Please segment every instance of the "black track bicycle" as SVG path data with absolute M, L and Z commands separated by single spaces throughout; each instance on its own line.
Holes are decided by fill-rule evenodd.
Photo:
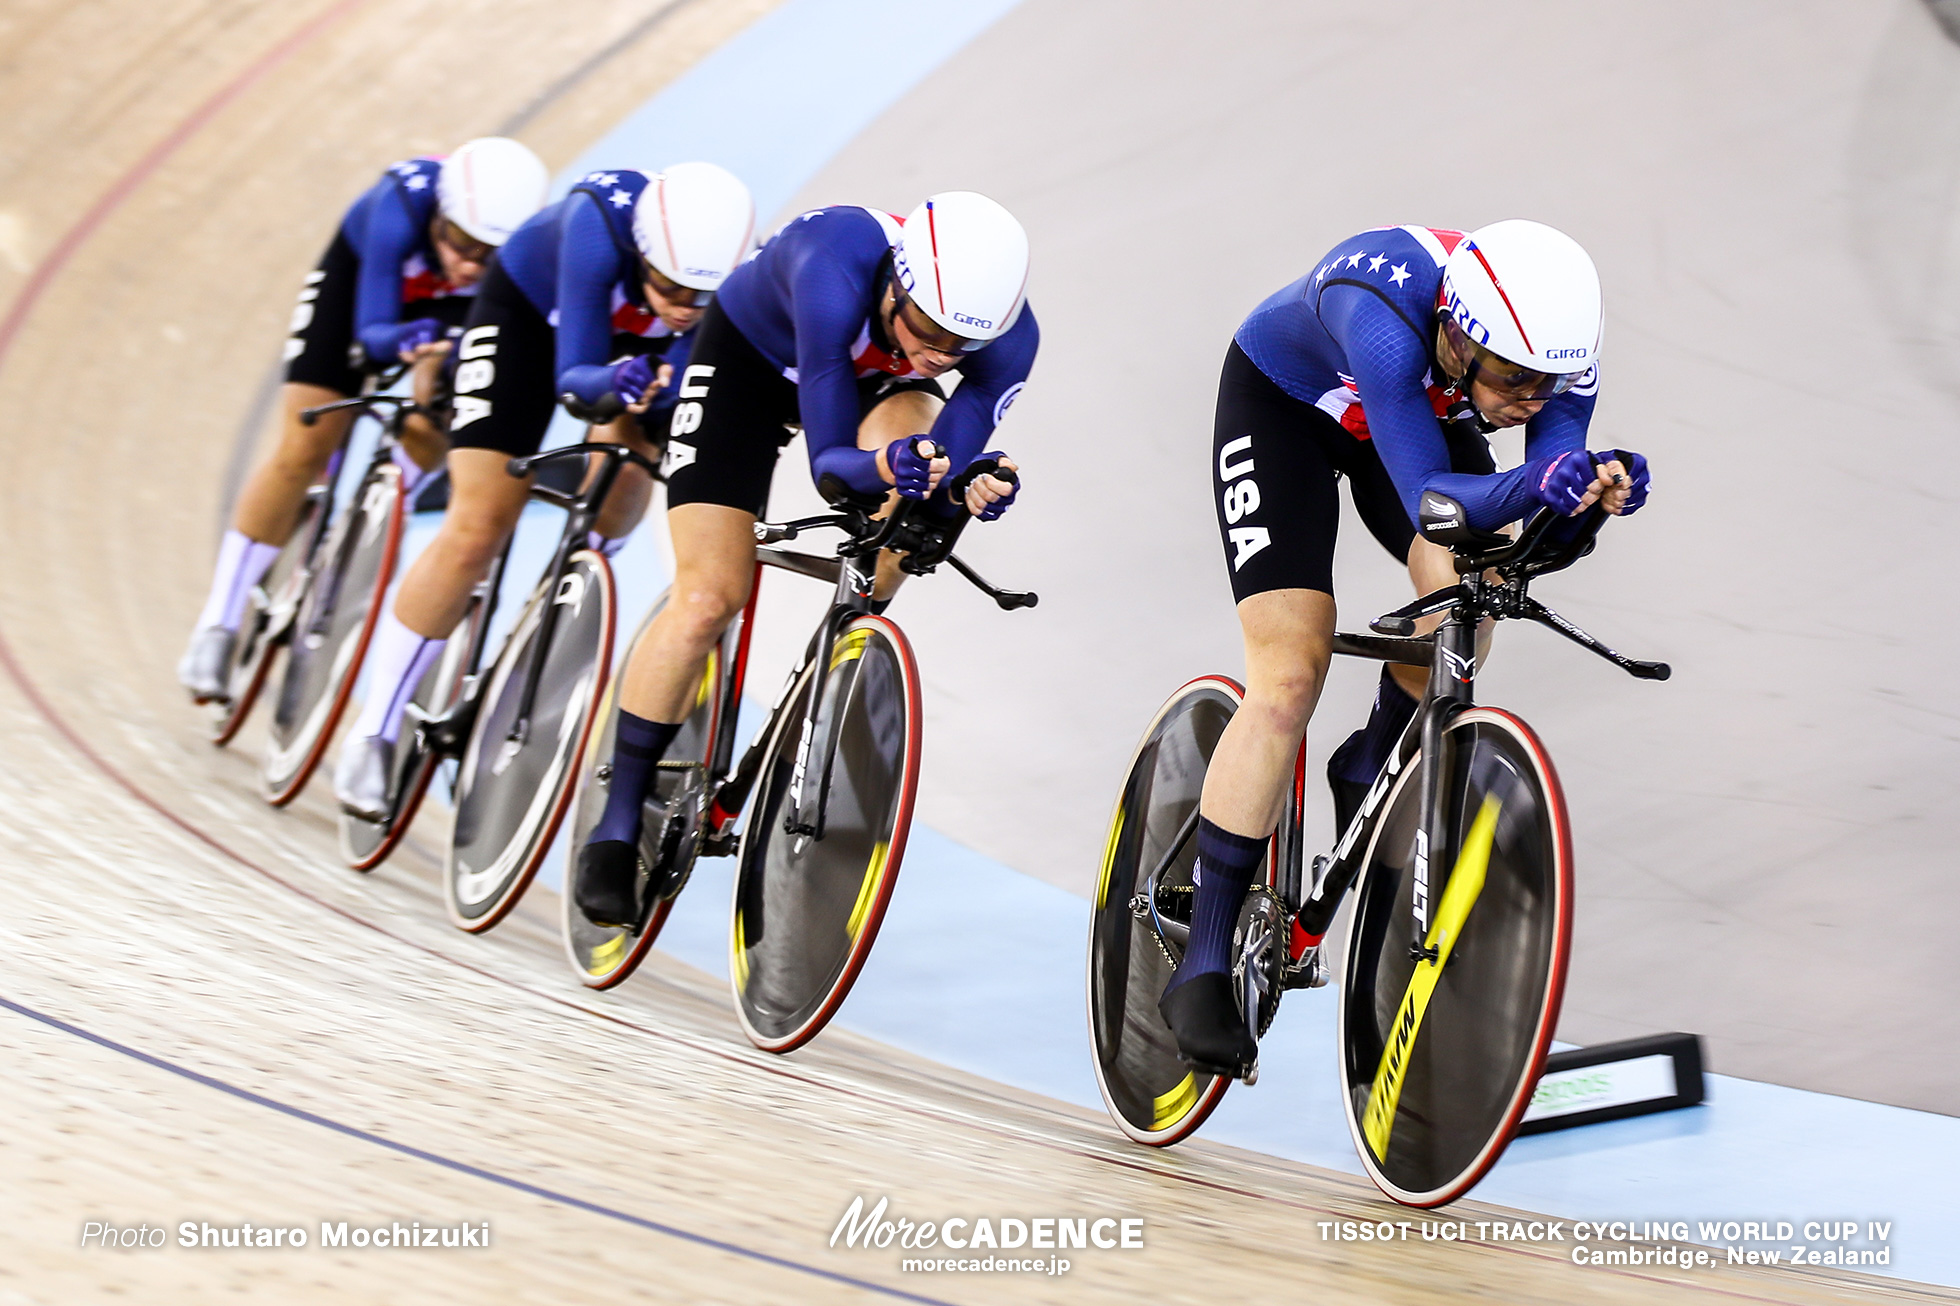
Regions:
M 784 1053 L 808 1043 L 840 1008 L 872 948 L 902 865 L 917 790 L 921 749 L 920 678 L 910 643 L 894 621 L 870 611 L 877 560 L 884 549 L 898 553 L 902 570 L 918 576 L 947 563 L 1007 611 L 1036 605 L 1037 595 L 996 589 L 951 552 L 969 515 L 943 518 L 909 498 L 882 518 L 883 496 L 861 496 L 827 476 L 819 487 L 834 513 L 781 524 L 757 523 L 757 580 L 768 566 L 834 584 L 833 601 L 741 760 L 734 762 L 736 719 L 747 675 L 749 642 L 760 585 L 706 663 L 694 705 L 659 769 L 643 810 L 637 923 L 631 928 L 595 926 L 578 911 L 570 888 L 577 855 L 605 808 L 618 705 L 609 693 L 602 728 L 582 774 L 564 897 L 564 937 L 570 962 L 585 985 L 607 989 L 624 981 L 650 950 L 699 856 L 737 856 L 729 971 L 737 1013 L 747 1038 L 763 1050 Z M 774 547 L 809 530 L 840 529 L 846 537 L 831 557 Z M 988 473 L 1014 480 L 990 460 L 969 466 L 949 487 L 957 504 L 971 478 Z
M 530 497 L 566 510 L 563 530 L 547 566 L 494 657 L 478 672 L 499 572 L 496 568 L 473 607 L 469 637 L 452 642 L 462 645 L 453 706 L 433 715 L 416 708 L 397 755 L 398 786 L 407 786 L 412 768 L 428 768 L 444 757 L 457 757 L 454 825 L 445 867 L 446 902 L 452 922 L 468 932 L 486 932 L 506 916 L 537 874 L 570 804 L 575 773 L 610 678 L 617 606 L 615 582 L 606 555 L 588 546 L 588 537 L 624 465 L 634 465 L 661 481 L 659 466 L 621 443 L 584 442 L 509 461 L 512 477 L 537 476 Z M 434 700 L 447 692 L 439 666 L 419 690 Z M 582 488 L 566 489 L 553 469 L 584 472 Z
M 377 419 L 383 430 L 365 465 L 351 459 L 347 440 L 333 453 L 323 480 L 309 489 L 295 532 L 248 598 L 227 674 L 228 692 L 212 717 L 211 739 L 221 746 L 234 738 L 267 686 L 273 686 L 273 711 L 262 775 L 263 795 L 276 807 L 295 799 L 322 760 L 352 691 L 385 594 L 399 562 L 401 541 L 411 499 L 394 456 L 402 424 L 410 415 L 430 413 L 408 397 L 378 392 L 402 374 L 399 367 L 381 375 L 367 394 L 303 411 L 299 420 L 310 426 L 328 412 L 351 411 Z M 344 507 L 333 510 L 353 477 Z
M 1455 500 L 1425 492 L 1419 519 L 1422 537 L 1452 547 L 1460 580 L 1371 623 L 1372 635 L 1336 634 L 1335 653 L 1430 668 L 1428 686 L 1413 720 L 1332 851 L 1309 859 L 1301 831 L 1306 782 L 1304 747 L 1296 761 L 1292 795 L 1234 932 L 1233 978 L 1249 1028 L 1263 1037 L 1286 989 L 1319 987 L 1330 979 L 1325 937 L 1350 886 L 1357 893 L 1338 1000 L 1341 1084 L 1350 1131 L 1369 1177 L 1396 1202 L 1430 1208 L 1463 1196 L 1497 1160 L 1520 1122 L 1542 1070 L 1562 1002 L 1572 923 L 1573 847 L 1564 798 L 1548 752 L 1530 727 L 1509 711 L 1474 704 L 1477 628 L 1486 618 L 1540 622 L 1641 679 L 1668 679 L 1667 665 L 1624 658 L 1528 595 L 1530 583 L 1590 553 L 1606 514 L 1596 506 L 1575 521 L 1543 510 L 1514 538 L 1471 530 Z M 1107 1109 L 1127 1137 L 1161 1147 L 1190 1136 L 1218 1104 L 1231 1080 L 1224 1073 L 1184 1062 L 1156 1004 L 1189 939 L 1198 802 L 1208 761 L 1243 692 L 1228 676 L 1208 675 L 1182 686 L 1154 716 L 1135 754 L 1112 817 L 1094 904 L 1087 981 L 1094 1063 Z M 1418 619 L 1447 614 L 1433 635 L 1414 637 Z

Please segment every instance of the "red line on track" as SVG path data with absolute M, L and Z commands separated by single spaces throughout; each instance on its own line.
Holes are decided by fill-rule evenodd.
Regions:
M 36 267 L 0 326 L 0 366 L 4 361 L 18 333 L 45 291 L 96 229 L 173 154 L 239 96 L 337 22 L 365 4 L 368 0 L 341 0 L 264 53 L 233 80 L 201 104 L 116 180 L 66 233 Z
M 27 673 L 1 628 L 0 664 L 30 705 L 76 752 L 138 802 L 227 859 L 336 916 L 472 974 L 552 1004 L 693 1051 L 842 1096 L 869 1101 L 1024 1144 L 1221 1193 L 1339 1218 L 1345 1215 L 1331 1208 L 1179 1172 L 1166 1167 L 1111 1156 L 1093 1149 L 1050 1140 L 922 1104 L 856 1090 L 668 1031 L 658 1030 L 521 983 L 394 932 L 321 897 L 254 862 L 184 818 L 136 784 L 90 744 L 55 708 Z M 0 324 L 0 370 L 32 310 L 83 244 L 171 156 L 239 96 L 330 27 L 364 5 L 368 0 L 341 0 L 271 48 L 196 109 L 115 181 L 63 235 L 37 267 Z M 1786 1301 L 1670 1278 L 1602 1267 L 1594 1273 L 1666 1284 L 1739 1300 L 1780 1305 Z M 1478 1246 L 1535 1260 L 1565 1259 L 1533 1248 L 1487 1243 Z

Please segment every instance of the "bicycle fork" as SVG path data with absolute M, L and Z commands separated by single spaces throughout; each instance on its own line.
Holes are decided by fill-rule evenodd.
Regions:
M 823 839 L 830 781 L 835 758 L 837 729 L 849 702 L 840 700 L 830 712 L 823 709 L 835 657 L 834 651 L 844 626 L 867 609 L 873 594 L 876 553 L 871 554 L 871 567 L 861 568 L 857 557 L 842 557 L 836 598 L 816 641 L 819 655 L 804 716 L 790 784 L 790 804 L 783 821 L 784 832 L 816 841 Z

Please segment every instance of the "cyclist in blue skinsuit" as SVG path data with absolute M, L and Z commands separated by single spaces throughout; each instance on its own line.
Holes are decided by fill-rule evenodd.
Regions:
M 905 219 L 859 207 L 828 207 L 796 217 L 733 275 L 703 321 L 681 384 L 667 456 L 669 521 L 677 565 L 672 596 L 625 669 L 607 806 L 580 855 L 573 890 L 579 910 L 598 925 L 634 924 L 641 809 L 656 766 L 692 702 L 706 656 L 749 596 L 755 562 L 754 524 L 764 511 L 776 459 L 794 424 L 804 428 L 814 480 L 831 474 L 857 491 L 931 499 L 939 511 L 995 519 L 1013 502 L 1016 486 L 993 476 L 976 477 L 960 504 L 937 492 L 941 477 L 984 456 L 984 445 L 1025 382 L 1038 348 L 1038 327 L 1025 302 L 1028 244 L 1021 225 L 996 202 L 968 191 L 933 195 Z M 890 557 L 880 561 L 874 599 L 887 602 L 902 575 Z M 949 401 L 934 379 L 957 369 L 960 383 Z
M 688 336 L 725 276 L 752 250 L 754 203 L 744 183 L 712 163 L 682 163 L 655 175 L 624 169 L 587 174 L 566 198 L 542 210 L 512 236 L 489 268 L 459 343 L 448 465 L 453 491 L 440 531 L 405 576 L 393 605 L 379 623 L 370 655 L 369 697 L 343 745 L 335 776 L 335 794 L 346 811 L 373 821 L 388 815 L 387 781 L 406 701 L 467 607 L 468 598 L 519 520 L 531 483 L 506 474 L 508 459 L 537 452 L 559 401 L 583 419 L 605 421 L 590 438 L 626 444 L 656 459 L 673 402 L 665 393 L 674 366 L 684 361 Z M 611 553 L 637 523 L 652 491 L 649 477 L 627 466 L 596 523 L 599 543 Z
M 1587 454 L 1602 321 L 1597 273 L 1585 252 L 1567 236 L 1541 224 L 1508 220 L 1469 233 L 1409 226 L 1368 230 L 1336 246 L 1313 272 L 1267 299 L 1240 325 L 1223 367 L 1216 413 L 1212 470 L 1219 524 L 1246 645 L 1245 701 L 1217 743 L 1201 796 L 1191 942 L 1159 1005 L 1185 1058 L 1207 1068 L 1241 1075 L 1256 1057 L 1256 1042 L 1237 1008 L 1229 978 L 1231 936 L 1248 885 L 1264 857 L 1330 660 L 1335 618 L 1332 565 L 1341 475 L 1370 533 L 1408 568 L 1419 595 L 1456 583 L 1449 551 L 1416 537 L 1414 522 L 1425 491 L 1457 499 L 1476 529 L 1498 530 L 1543 505 L 1574 515 L 1602 498 L 1609 512 L 1630 514 L 1644 503 L 1650 484 L 1645 459 L 1634 453 Z M 1423 668 L 1385 667 L 1370 720 L 1329 759 L 1338 816 L 1345 826 L 1415 710 L 1427 674 Z M 1518 424 L 1525 427 L 1525 463 L 1497 473 L 1485 435 Z
M 285 350 L 284 420 L 277 450 L 247 480 L 222 546 L 210 593 L 178 675 L 200 704 L 224 697 L 226 669 L 248 595 L 291 534 L 309 487 L 319 478 L 354 418 L 350 413 L 329 414 L 310 428 L 299 421 L 299 412 L 360 393 L 364 370 L 402 361 L 418 362 L 414 383 L 418 399 L 428 399 L 447 348 L 444 331 L 462 324 L 489 256 L 545 200 L 549 174 L 533 153 L 516 141 L 495 137 L 470 140 L 446 158 L 420 157 L 396 163 L 347 211 L 326 253 L 300 293 Z M 412 464 L 431 467 L 441 458 L 442 434 L 420 418 L 411 418 L 403 432 Z

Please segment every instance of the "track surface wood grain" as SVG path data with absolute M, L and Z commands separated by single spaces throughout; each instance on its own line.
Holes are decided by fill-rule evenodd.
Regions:
M 1314 1220 L 1403 1218 L 1360 1181 L 1200 1142 L 1163 1155 L 1124 1146 L 1100 1117 L 948 1071 L 838 1030 L 790 1060 L 742 1044 L 720 984 L 661 960 L 617 994 L 585 993 L 565 972 L 548 895 L 481 940 L 444 924 L 429 827 L 373 878 L 339 867 L 323 785 L 282 813 L 255 797 L 257 733 L 213 751 L 169 674 L 204 585 L 227 446 L 332 217 L 388 161 L 530 115 L 524 134 L 554 163 L 767 6 L 750 0 L 701 0 L 546 105 L 538 99 L 653 12 L 624 2 L 583 5 L 575 27 L 555 5 L 109 3 L 16 3 L 0 21 L 0 283 L 10 334 L 0 361 L 0 544 L 10 564 L 0 576 L 0 995 L 16 1006 L 0 1011 L 0 1291 L 11 1301 L 206 1301 L 233 1292 L 276 1301 L 844 1301 L 898 1292 L 951 1301 L 1196 1301 L 1306 1287 L 1318 1301 L 1413 1302 L 1474 1295 L 1515 1302 L 1953 1300 L 1952 1296 L 1826 1274 L 1723 1270 L 1696 1277 L 1572 1269 L 1561 1246 L 1322 1245 Z M 830 1250 L 830 1230 L 859 1193 L 916 1218 L 1112 1214 L 1146 1219 L 1144 1251 L 1078 1253 L 1067 1277 L 901 1274 L 900 1253 Z M 301 1226 L 314 1241 L 295 1251 L 82 1251 L 85 1222 Z M 486 1251 L 330 1251 L 318 1246 L 319 1222 L 490 1222 Z

